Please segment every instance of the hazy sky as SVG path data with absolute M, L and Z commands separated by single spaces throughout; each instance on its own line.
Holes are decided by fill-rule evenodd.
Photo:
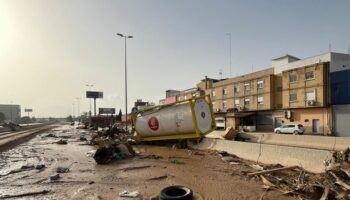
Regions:
M 113 1 L 99 0 L 92 1 L 82 0 L 0 0 L 0 103 L 15 103 L 25 107 L 34 108 L 36 116 L 52 116 L 63 117 L 72 113 L 72 104 L 77 105 L 77 97 L 81 98 L 81 111 L 88 111 L 89 101 L 85 98 L 86 82 L 95 85 L 94 89 L 103 91 L 105 98 L 98 101 L 98 107 L 109 107 L 124 108 L 124 41 L 115 35 L 117 32 L 132 34 L 135 38 L 128 41 L 129 109 L 136 99 L 141 98 L 145 100 L 158 102 L 159 98 L 164 98 L 166 89 L 186 89 L 192 87 L 206 75 L 219 79 L 219 70 L 223 70 L 223 77 L 229 77 L 229 40 L 226 33 L 232 32 L 232 75 L 250 73 L 253 65 L 255 70 L 262 69 L 270 66 L 271 58 L 288 53 L 301 58 L 327 52 L 330 42 L 333 51 L 346 53 L 350 43 L 350 1 L 296 0 L 235 1 L 213 0 L 209 1 L 203 0 L 117 0 Z

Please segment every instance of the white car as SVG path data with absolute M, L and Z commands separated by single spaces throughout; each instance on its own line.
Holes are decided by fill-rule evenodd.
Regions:
M 303 134 L 305 130 L 303 126 L 304 125 L 298 124 L 286 124 L 274 129 L 274 132 L 278 134 L 283 133 L 288 133 L 297 135 L 298 134 Z

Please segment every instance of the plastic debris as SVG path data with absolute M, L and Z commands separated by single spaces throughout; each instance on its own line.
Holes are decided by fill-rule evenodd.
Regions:
M 129 192 L 125 190 L 119 193 L 120 198 L 121 197 L 125 197 L 134 198 L 139 196 L 140 195 L 139 191 L 135 191 Z

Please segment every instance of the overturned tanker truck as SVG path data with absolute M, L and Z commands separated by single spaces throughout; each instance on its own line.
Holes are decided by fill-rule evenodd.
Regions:
M 152 107 L 135 113 L 133 118 L 137 141 L 145 141 L 168 140 L 182 139 L 199 138 L 203 137 L 206 134 L 214 130 L 216 125 L 215 124 L 211 100 L 209 95 L 204 96 L 169 104 Z

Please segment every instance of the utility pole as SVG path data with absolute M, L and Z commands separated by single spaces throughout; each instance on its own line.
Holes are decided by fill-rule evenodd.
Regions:
M 121 34 L 122 33 L 117 33 L 117 35 L 124 38 L 125 40 L 125 49 L 124 47 L 125 51 L 125 127 L 127 132 L 128 130 L 128 118 L 127 101 L 127 39 L 130 39 L 134 37 L 130 35 L 129 36 Z
M 230 74 L 229 73 L 231 79 L 232 73 L 232 51 L 231 53 L 232 48 L 231 35 L 231 33 L 230 33 L 225 34 L 229 36 L 229 57 L 230 63 L 228 64 L 230 64 L 229 68 L 230 66 L 229 70 Z

